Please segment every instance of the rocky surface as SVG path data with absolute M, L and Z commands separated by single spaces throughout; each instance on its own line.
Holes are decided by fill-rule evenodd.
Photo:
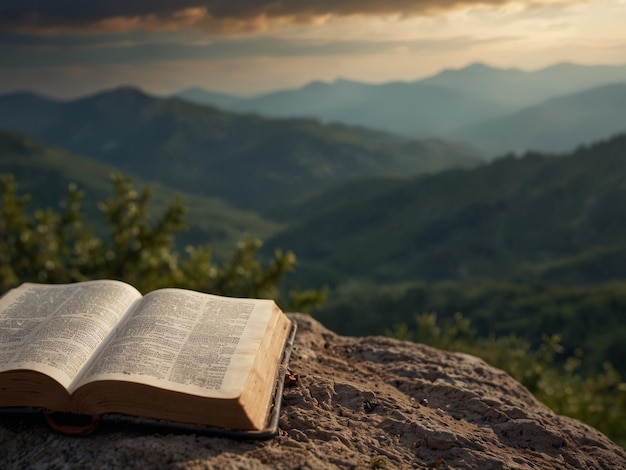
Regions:
M 521 469 L 626 468 L 626 452 L 596 430 L 574 420 L 556 415 L 532 397 L 524 387 L 504 373 L 471 356 L 444 352 L 421 345 L 380 337 L 357 338 L 337 336 L 309 317 L 302 315 L 291 315 L 299 325 L 290 367 L 299 377 L 295 384 L 285 389 L 278 436 L 267 441 L 245 441 L 188 433 L 148 432 L 144 429 L 122 429 L 118 426 L 108 427 L 88 437 L 80 438 L 61 435 L 47 428 L 38 416 L 0 414 L 0 452 L 3 468 L 211 468 L 228 469 L 303 468 L 440 468 Z

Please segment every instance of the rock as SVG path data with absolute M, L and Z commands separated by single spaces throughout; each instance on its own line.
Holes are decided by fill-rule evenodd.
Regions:
M 626 468 L 626 452 L 598 431 L 578 421 L 557 415 L 540 403 L 521 385 L 505 373 L 472 356 L 441 351 L 422 345 L 381 337 L 354 338 L 335 335 L 307 315 L 292 314 L 298 329 L 290 366 L 299 379 L 284 391 L 279 436 L 267 441 L 246 441 L 183 433 L 148 433 L 139 429 L 106 429 L 86 438 L 69 437 L 52 432 L 36 417 L 25 415 L 0 415 L 0 453 L 3 457 L 3 468 L 72 468 L 95 467 L 120 468 L 246 469 L 391 468 L 492 468 L 525 469 Z

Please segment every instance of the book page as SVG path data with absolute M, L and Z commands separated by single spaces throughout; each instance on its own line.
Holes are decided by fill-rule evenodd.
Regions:
M 140 293 L 130 285 L 116 281 L 90 281 L 73 284 L 45 285 L 27 283 L 11 291 L 0 300 L 0 372 L 15 369 L 30 369 L 49 375 L 67 388 L 105 338 L 114 328 L 133 303 L 141 297 Z
M 120 380 L 137 382 L 180 392 L 213 397 L 236 397 L 241 393 L 245 379 L 252 366 L 275 304 L 269 300 L 235 299 L 176 289 L 163 289 L 146 295 L 129 316 L 116 336 L 105 347 L 82 379 L 81 384 L 98 380 Z

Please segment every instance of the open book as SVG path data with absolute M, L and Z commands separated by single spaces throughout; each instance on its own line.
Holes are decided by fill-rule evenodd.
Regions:
M 267 428 L 286 347 L 292 339 L 292 321 L 270 300 L 238 299 L 217 296 L 179 289 L 160 289 L 143 296 L 133 287 L 120 281 L 102 280 L 71 284 L 49 285 L 27 283 L 10 291 L 0 299 L 0 407 L 32 407 L 49 411 L 95 416 L 105 415 L 138 417 L 186 425 L 194 425 L 263 433 Z

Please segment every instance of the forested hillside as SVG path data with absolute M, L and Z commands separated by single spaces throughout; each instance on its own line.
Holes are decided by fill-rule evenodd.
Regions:
M 67 194 L 69 183 L 73 183 L 86 194 L 81 206 L 89 222 L 100 236 L 105 236 L 106 232 L 97 203 L 110 195 L 110 177 L 120 169 L 46 144 L 26 136 L 0 130 L 0 174 L 14 174 L 18 194 L 30 194 L 30 210 L 49 208 L 58 210 L 58 204 Z M 150 186 L 153 196 L 149 215 L 151 219 L 178 195 L 182 197 L 183 202 L 188 212 L 185 219 L 187 228 L 178 235 L 177 242 L 181 248 L 188 244 L 203 244 L 209 242 L 213 245 L 217 258 L 233 249 L 237 241 L 249 236 L 265 239 L 279 230 L 280 226 L 253 212 L 236 208 L 220 199 L 200 196 L 169 188 L 151 181 L 135 180 L 139 188 Z
M 375 175 L 413 175 L 436 171 L 455 166 L 474 166 L 483 159 L 467 146 L 436 141 L 414 141 L 383 133 L 308 120 L 266 119 L 251 115 L 237 115 L 175 99 L 158 98 L 130 88 L 122 88 L 67 102 L 59 102 L 28 94 L 0 95 L 0 128 L 16 131 L 116 167 L 134 177 L 157 182 L 187 193 L 220 198 L 237 207 L 255 210 L 265 210 L 286 200 L 300 199 L 352 180 Z
M 373 181 L 340 189 L 285 213 L 306 213 L 307 217 L 295 217 L 296 225 L 271 239 L 269 246 L 285 246 L 296 251 L 301 259 L 303 282 L 318 282 L 335 283 L 348 278 L 363 278 L 383 282 L 411 280 L 433 281 L 485 277 L 573 283 L 587 283 L 624 277 L 626 270 L 616 259 L 623 259 L 626 243 L 626 135 L 622 135 L 563 156 L 528 154 L 520 158 L 508 157 L 474 169 L 450 171 L 408 179 Z M 373 188 L 369 196 L 366 187 Z

